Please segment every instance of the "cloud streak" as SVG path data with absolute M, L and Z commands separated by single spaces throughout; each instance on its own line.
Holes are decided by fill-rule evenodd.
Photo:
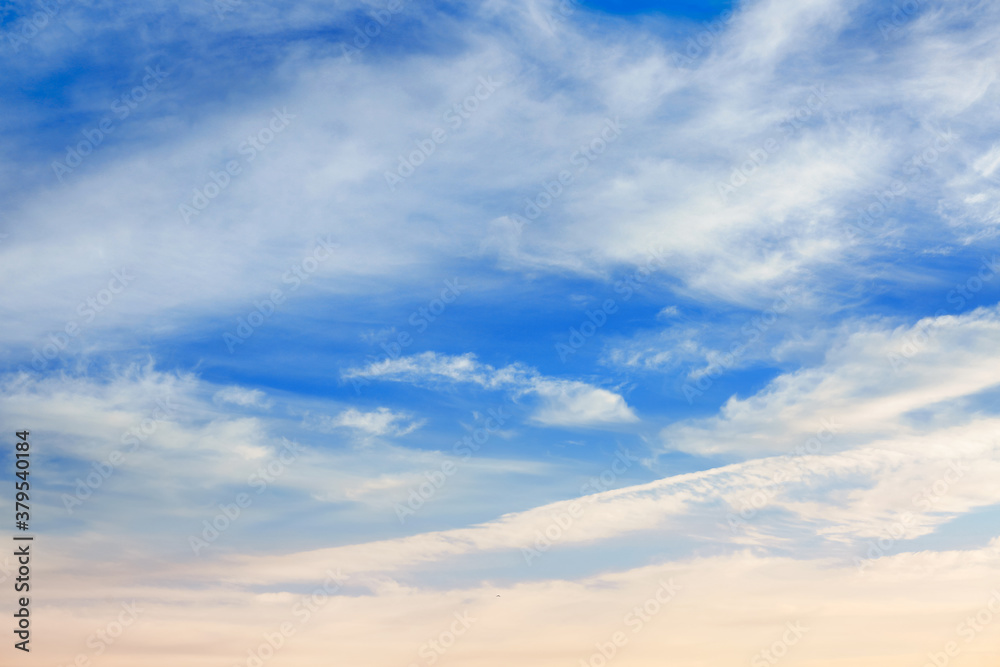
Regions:
M 536 396 L 541 403 L 530 418 L 542 426 L 592 426 L 636 422 L 638 418 L 622 397 L 614 392 L 578 381 L 560 379 L 543 376 L 534 369 L 517 363 L 499 368 L 480 363 L 473 354 L 450 356 L 427 352 L 417 355 L 374 362 L 365 367 L 348 369 L 342 372 L 342 379 L 368 378 L 417 384 L 472 383 L 485 389 L 508 391 L 515 399 L 525 396 Z

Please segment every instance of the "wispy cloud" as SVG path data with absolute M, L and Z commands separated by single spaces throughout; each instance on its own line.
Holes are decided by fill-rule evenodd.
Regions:
M 683 421 L 670 425 L 660 433 L 665 447 L 700 453 L 730 452 L 746 456 L 785 452 L 807 439 L 824 418 L 838 422 L 843 443 L 859 443 L 869 438 L 910 432 L 919 424 L 918 413 L 924 409 L 934 409 L 946 423 L 960 422 L 968 417 L 961 410 L 953 414 L 947 403 L 1000 385 L 1000 353 L 992 342 L 1000 333 L 1000 308 L 993 306 L 958 316 L 943 314 L 919 322 L 911 326 L 891 329 L 884 325 L 862 323 L 833 342 L 822 364 L 779 375 L 762 391 L 744 399 L 730 397 L 716 416 L 701 420 Z
M 373 411 L 364 412 L 354 408 L 349 408 L 333 416 L 324 416 L 314 419 L 312 423 L 315 427 L 326 430 L 341 428 L 353 429 L 366 435 L 375 436 L 390 436 L 397 437 L 406 435 L 416 430 L 425 424 L 427 420 L 416 420 L 408 413 L 396 413 L 385 407 L 381 407 Z
M 236 386 L 232 386 L 221 390 L 215 393 L 214 398 L 216 402 L 227 403 L 243 407 L 258 407 L 266 409 L 272 407 L 273 403 L 264 392 L 258 389 L 248 389 Z
M 440 355 L 433 352 L 375 362 L 364 367 L 345 370 L 342 374 L 343 379 L 368 378 L 422 384 L 459 383 L 473 383 L 485 389 L 508 391 L 516 398 L 528 395 L 537 397 L 541 404 L 532 415 L 533 421 L 546 426 L 587 426 L 636 422 L 638 418 L 620 394 L 582 382 L 543 376 L 535 369 L 519 364 L 496 368 L 479 362 L 473 353 L 456 356 Z
M 259 2 L 53 3 L 5 16 L 0 182 L 5 213 L 0 222 L 0 418 L 32 432 L 32 502 L 47 523 L 45 583 L 56 594 L 31 617 L 66 632 L 38 645 L 38 657 L 52 664 L 79 664 L 84 639 L 110 626 L 126 596 L 144 609 L 136 626 L 100 658 L 109 666 L 248 663 L 268 650 L 291 663 L 421 664 L 465 610 L 476 619 L 445 657 L 456 664 L 574 664 L 619 650 L 622 663 L 747 664 L 777 644 L 791 622 L 809 629 L 788 652 L 787 664 L 916 665 L 956 642 L 968 664 L 996 662 L 988 636 L 955 634 L 979 610 L 998 608 L 983 582 L 999 581 L 998 474 L 1000 159 L 999 4 L 973 1 L 749 0 L 703 22 L 670 3 L 626 16 L 573 0 L 493 0 L 483 3 Z M 551 349 L 609 297 L 621 308 L 562 364 Z M 195 525 L 227 533 L 194 561 L 186 539 Z M 641 620 L 662 584 L 673 579 L 681 593 Z M 288 619 L 304 630 L 280 649 L 268 644 Z M 350 577 L 342 589 L 314 593 L 337 568 Z M 402 523 L 392 508 L 415 497 L 423 509 Z M 235 331 L 242 342 L 231 355 L 222 340 Z M 628 617 L 651 629 L 635 641 Z M 370 383 L 362 395 L 341 379 Z

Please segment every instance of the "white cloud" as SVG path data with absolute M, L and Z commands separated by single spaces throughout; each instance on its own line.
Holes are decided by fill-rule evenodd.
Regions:
M 927 285 L 928 278 L 894 261 L 995 240 L 1000 203 L 995 129 L 1000 121 L 996 3 L 930 4 L 884 40 L 877 26 L 894 8 L 845 0 L 748 1 L 691 64 L 674 64 L 691 34 L 667 19 L 598 19 L 583 7 L 552 26 L 557 1 L 486 2 L 445 14 L 412 2 L 393 27 L 429 35 L 430 50 L 370 49 L 348 63 L 322 38 L 283 44 L 259 58 L 261 90 L 212 70 L 210 101 L 187 95 L 204 85 L 176 85 L 162 107 L 148 106 L 58 188 L 18 149 L 2 170 L 12 198 L 0 253 L 2 341 L 7 360 L 25 363 L 71 321 L 85 325 L 64 356 L 120 348 L 128 336 L 184 334 L 244 315 L 283 278 L 328 233 L 344 248 L 310 278 L 332 309 L 349 296 L 406 291 L 453 262 L 495 257 L 506 280 L 548 273 L 603 279 L 661 246 L 668 257 L 649 287 L 674 289 L 707 310 L 722 303 L 761 306 L 790 284 L 800 296 L 798 317 L 845 312 L 845 289 L 877 274 L 884 256 L 899 283 Z M 777 348 L 780 357 L 827 355 L 779 376 L 757 395 L 732 399 L 712 418 L 675 423 L 661 432 L 664 448 L 751 460 L 595 494 L 547 554 L 557 578 L 524 571 L 518 552 L 567 514 L 573 501 L 527 503 L 507 484 L 479 523 L 398 536 L 358 507 L 383 509 L 448 457 L 375 443 L 362 457 L 325 433 L 270 487 L 277 498 L 255 504 L 205 559 L 184 561 L 187 536 L 273 457 L 288 423 L 232 409 L 270 406 L 264 393 L 135 367 L 104 378 L 5 376 L 0 415 L 34 429 L 52 493 L 37 496 L 45 511 L 61 512 L 57 498 L 138 433 L 141 445 L 101 487 L 68 530 L 51 534 L 47 577 L 58 598 L 38 618 L 65 633 L 37 647 L 47 663 L 69 664 L 87 636 L 119 611 L 92 595 L 142 599 L 150 614 L 106 657 L 109 665 L 174 665 L 190 658 L 169 649 L 181 635 L 210 663 L 243 656 L 288 617 L 289 605 L 340 565 L 371 595 L 336 595 L 317 614 L 288 659 L 324 664 L 335 653 L 351 664 L 406 664 L 468 604 L 482 620 L 447 658 L 458 664 L 541 664 L 590 655 L 663 576 L 681 579 L 686 591 L 628 651 L 635 663 L 740 664 L 779 637 L 785 622 L 802 617 L 811 630 L 788 663 L 911 665 L 955 639 L 954 626 L 987 602 L 983 582 L 1000 580 L 996 549 L 947 550 L 946 522 L 998 505 L 998 423 L 982 396 L 1000 383 L 1000 310 L 990 309 L 893 328 L 883 321 L 818 326 L 815 338 Z M 43 74 L 62 70 L 73 51 L 156 14 L 159 30 L 114 44 L 142 44 L 124 60 L 136 63 L 171 52 L 155 35 L 197 29 L 203 17 L 225 37 L 267 43 L 368 10 L 357 3 L 298 4 L 293 11 L 244 2 L 220 22 L 206 2 L 169 11 L 125 2 L 106 20 L 77 5 L 32 41 L 31 60 Z M 359 377 L 428 384 L 466 384 L 533 400 L 533 421 L 544 426 L 632 424 L 638 418 L 617 390 L 548 375 L 518 363 L 496 369 L 469 355 L 422 354 L 349 371 Z M 278 105 L 297 115 L 292 125 L 188 227 L 176 210 Z M 505 83 L 392 197 L 383 176 L 485 74 Z M 531 224 L 517 230 L 509 217 L 559 173 L 608 118 L 620 115 L 624 132 Z M 703 335 L 686 345 L 680 328 L 612 347 L 606 358 L 628 369 L 659 371 L 713 353 Z M 849 241 L 843 227 L 949 126 L 957 136 L 881 219 L 877 232 Z M 421 423 L 405 412 L 336 407 L 326 427 L 391 438 L 411 432 Z M 85 78 L 68 84 L 61 107 L 7 115 L 44 127 L 53 116 L 73 118 L 111 99 Z M 482 459 L 441 491 L 462 504 L 497 470 L 531 473 L 532 464 Z M 78 311 L 125 265 L 136 279 L 89 323 Z M 862 575 L 849 561 L 903 521 L 901 538 Z M 771 139 L 781 142 L 725 202 L 717 190 Z M 961 657 L 970 664 L 995 665 L 996 621 Z M 825 418 L 838 426 L 818 455 L 756 458 L 809 444 Z M 633 537 L 649 567 L 629 570 L 586 549 L 623 552 Z M 743 533 L 731 532 L 725 518 L 761 490 L 768 492 Z M 325 540 L 318 549 L 264 539 L 292 520 L 302 539 Z M 605 575 L 571 578 L 581 561 L 601 566 Z M 352 519 L 380 534 L 369 540 L 346 530 Z M 442 586 L 433 569 L 477 582 Z M 941 485 L 956 459 L 965 467 L 959 479 Z M 62 135 L 39 135 L 39 145 L 62 145 Z M 239 589 L 232 582 L 267 585 L 265 593 Z M 252 538 L 227 551 L 245 525 Z M 398 641 L 384 642 L 386 627 L 399 628 Z M 784 122 L 800 111 L 807 117 L 799 127 Z M 807 106 L 819 83 L 826 99 Z
M 559 10 L 553 2 L 495 3 L 475 9 L 460 29 L 471 36 L 447 56 L 403 55 L 388 68 L 367 52 L 352 63 L 305 45 L 289 51 L 276 68 L 298 73 L 293 81 L 252 102 L 210 104 L 189 119 L 167 115 L 167 106 L 129 120 L 136 133 L 158 138 L 112 152 L 102 148 L 60 188 L 33 181 L 24 188 L 0 252 L 4 311 L 16 319 L 1 333 L 6 342 L 38 347 L 76 316 L 77 305 L 94 295 L 122 265 L 136 271 L 136 281 L 80 335 L 91 345 L 102 345 L 140 320 L 169 329 L 221 312 L 236 314 L 250 301 L 282 286 L 282 274 L 311 251 L 312 239 L 330 233 L 343 248 L 312 280 L 334 295 L 408 286 L 451 258 L 477 256 L 490 222 L 510 215 L 564 168 L 609 116 L 622 115 L 623 135 L 569 185 L 539 221 L 521 230 L 503 261 L 510 271 L 569 271 L 597 277 L 622 264 L 642 264 L 648 247 L 663 247 L 672 260 L 660 272 L 685 293 L 751 305 L 769 299 L 783 286 L 796 285 L 822 303 L 831 300 L 830 282 L 857 281 L 871 272 L 863 260 L 885 244 L 877 235 L 849 243 L 843 222 L 912 155 L 913 148 L 934 140 L 934 128 L 954 126 L 960 139 L 906 195 L 934 220 L 907 222 L 908 239 L 961 240 L 975 237 L 960 224 L 995 225 L 998 195 L 988 179 L 997 94 L 989 74 L 1000 53 L 992 38 L 993 8 L 968 23 L 962 7 L 941 7 L 902 28 L 901 38 L 879 42 L 880 58 L 867 57 L 867 46 L 840 49 L 841 30 L 878 32 L 870 12 L 853 12 L 854 2 L 750 2 L 691 66 L 677 67 L 673 55 L 684 52 L 687 40 L 669 41 L 654 23 L 616 22 L 614 30 L 594 30 L 582 9 L 542 41 L 534 14 Z M 176 209 L 247 136 L 261 128 L 277 104 L 298 117 L 190 226 L 180 221 Z M 386 197 L 384 174 L 415 141 L 442 124 L 441 110 L 465 98 L 484 74 L 505 82 L 393 197 Z M 716 188 L 773 135 L 782 143 L 726 204 Z M 782 122 L 803 108 L 818 83 L 826 84 L 826 101 L 788 135 Z M 272 32 L 261 15 L 227 14 L 226 31 Z M 345 8 L 309 7 L 284 20 L 299 26 L 311 16 L 341 15 Z M 405 16 L 440 27 L 441 17 L 412 6 Z M 902 122 L 883 124 L 872 108 L 898 115 Z M 560 71 L 563 84 L 551 95 L 548 71 Z M 155 315 L 166 311 L 180 315 L 168 324 Z M 938 203 L 955 228 L 940 224 Z M 421 225 L 397 225 L 400 219 L 422 220 Z M 284 221 L 296 219 L 293 237 Z M 903 226 L 887 216 L 889 230 Z
M 575 426 L 637 422 L 638 418 L 627 404 L 624 398 L 616 393 L 580 382 L 556 380 L 537 379 L 530 390 L 542 399 L 543 405 L 533 416 L 533 420 L 544 426 Z
M 702 327 L 677 327 L 665 331 L 655 332 L 641 332 L 633 336 L 628 340 L 615 340 L 608 343 L 602 357 L 603 364 L 629 370 L 662 371 L 686 363 L 698 362 L 708 357 L 711 351 L 705 348 L 699 339 L 704 333 Z
M 583 511 L 559 534 L 562 547 L 612 541 L 628 535 L 663 530 L 664 525 L 726 545 L 745 540 L 731 533 L 725 519 L 761 488 L 769 491 L 767 504 L 756 504 L 749 543 L 765 547 L 790 538 L 804 551 L 828 538 L 849 545 L 886 534 L 906 511 L 914 515 L 900 536 L 906 540 L 930 533 L 950 519 L 1000 502 L 995 480 L 1000 471 L 1000 423 L 995 419 L 978 419 L 917 434 L 901 434 L 842 452 L 827 438 L 818 454 L 754 460 L 591 495 L 582 502 Z M 192 377 L 158 373 L 149 368 L 136 368 L 108 383 L 63 378 L 38 381 L 15 375 L 5 382 L 4 416 L 48 424 L 54 454 L 67 459 L 82 458 L 86 472 L 91 460 L 104 461 L 113 449 L 122 449 L 121 434 L 139 429 L 150 414 L 156 417 L 155 427 L 109 484 L 96 495 L 102 512 L 121 506 L 121 497 L 142 498 L 157 504 L 191 486 L 211 489 L 242 485 L 262 463 L 272 460 L 280 445 L 268 434 L 282 426 L 210 412 L 195 398 L 206 393 Z M 572 510 L 573 499 L 512 513 L 478 525 L 285 556 L 240 558 L 249 570 L 226 568 L 233 577 L 264 581 L 293 572 L 307 573 L 334 561 L 353 572 L 400 572 L 420 561 L 444 562 L 454 557 L 531 547 L 538 533 Z M 444 461 L 439 452 L 412 452 L 386 447 L 376 462 L 314 447 L 305 449 L 276 484 L 320 500 L 365 502 L 384 509 Z M 407 429 L 385 409 L 369 413 L 347 410 L 337 416 L 338 423 L 381 430 Z M 530 472 L 530 464 L 483 459 L 474 463 L 474 473 L 460 483 L 466 487 L 499 470 Z M 203 501 L 177 505 L 162 517 L 203 515 Z M 793 539 L 781 533 L 781 524 L 766 513 L 777 509 L 796 519 Z M 167 397 L 168 412 L 157 413 L 157 397 Z M 962 474 L 956 478 L 947 473 L 958 460 Z
M 272 408 L 273 402 L 266 395 L 263 391 L 256 389 L 248 389 L 236 386 L 231 386 L 220 390 L 214 394 L 214 398 L 216 402 L 227 403 L 244 407 L 258 407 L 266 409 Z
M 872 565 L 908 550 L 908 540 L 929 534 L 957 516 L 1000 504 L 1000 491 L 993 481 L 1000 472 L 1000 444 L 995 436 L 1000 420 L 991 419 L 920 435 L 883 441 L 845 452 L 771 457 L 667 478 L 512 513 L 478 525 L 294 554 L 237 558 L 219 568 L 238 582 L 297 581 L 296 571 L 304 576 L 334 562 L 351 574 L 399 576 L 420 562 L 447 568 L 459 559 L 478 559 L 491 552 L 533 549 L 546 529 L 553 534 L 552 547 L 569 550 L 662 534 L 667 529 L 679 536 L 697 535 L 700 544 L 713 543 L 731 548 L 743 544 L 766 549 L 793 548 L 797 553 L 855 566 L 855 557 L 867 558 L 868 540 L 892 536 L 886 548 L 872 558 Z
M 451 356 L 426 352 L 421 354 L 374 362 L 365 367 L 349 369 L 342 373 L 342 378 L 375 378 L 385 380 L 427 384 L 446 383 L 474 383 L 486 389 L 510 391 L 516 397 L 531 395 L 541 398 L 541 404 L 532 417 L 537 423 L 547 426 L 591 426 L 637 422 L 638 418 L 620 394 L 578 381 L 563 380 L 543 376 L 534 369 L 517 363 L 496 369 L 489 365 L 478 362 L 474 354 Z
M 668 319 L 676 317 L 680 315 L 680 309 L 676 306 L 673 305 L 662 308 L 657 314 L 657 319 Z
M 370 436 L 390 436 L 397 437 L 409 434 L 425 424 L 427 420 L 414 420 L 410 413 L 402 412 L 396 413 L 385 407 L 380 407 L 373 411 L 364 412 L 354 408 L 349 408 L 332 417 L 326 416 L 317 419 L 317 426 L 324 429 L 341 428 L 347 428 L 355 430 Z
M 825 560 L 762 556 L 749 551 L 656 563 L 584 577 L 542 577 L 520 582 L 490 581 L 427 587 L 387 577 L 352 576 L 329 598 L 319 588 L 339 564 L 326 561 L 313 570 L 292 572 L 305 586 L 270 585 L 266 592 L 244 590 L 209 579 L 196 587 L 152 582 L 139 563 L 121 564 L 114 572 L 92 571 L 94 584 L 123 593 L 140 584 L 146 620 L 108 656 L 113 667 L 139 663 L 153 667 L 175 665 L 176 655 L 165 651 L 149 654 L 148 643 L 165 644 L 179 634 L 205 646 L 202 656 L 220 661 L 246 655 L 287 620 L 296 631 L 295 644 L 284 649 L 297 660 L 319 664 L 335 653 L 347 663 L 360 665 L 407 664 L 431 653 L 429 644 L 455 625 L 456 613 L 473 621 L 470 629 L 448 645 L 447 661 L 491 667 L 521 663 L 551 667 L 571 659 L 586 660 L 619 631 L 628 639 L 619 657 L 639 665 L 662 664 L 665 654 L 676 667 L 743 664 L 787 635 L 787 623 L 799 624 L 805 636 L 788 650 L 788 664 L 858 664 L 859 656 L 878 656 L 868 663 L 888 667 L 908 667 L 957 640 L 967 664 L 985 667 L 995 660 L 996 620 L 975 627 L 986 628 L 968 641 L 955 628 L 986 607 L 994 595 L 992 583 L 1000 577 L 1000 562 L 992 549 L 905 554 L 861 577 L 852 566 L 836 566 Z M 49 615 L 66 633 L 38 646 L 40 659 L 55 664 L 71 661 L 80 644 L 69 639 L 94 632 L 96 619 L 114 618 L 122 609 L 116 601 L 80 599 L 66 572 L 51 572 L 58 596 Z M 675 596 L 664 604 L 654 599 L 664 583 L 674 583 Z M 319 589 L 312 613 L 293 615 Z M 50 548 L 71 555 L 72 544 L 53 540 Z M 394 642 L 385 642 L 385 627 L 397 628 Z M 243 632 L 231 632 L 235 623 Z
M 825 418 L 838 423 L 840 441 L 846 444 L 862 442 L 866 438 L 912 431 L 916 426 L 908 415 L 924 408 L 952 422 L 965 418 L 961 413 L 952 417 L 946 403 L 1000 385 L 1000 349 L 994 344 L 1000 335 L 1000 307 L 994 306 L 958 316 L 943 315 L 924 319 L 911 326 L 889 330 L 885 325 L 861 324 L 832 344 L 823 364 L 780 375 L 760 392 L 743 400 L 732 396 L 714 418 L 675 423 L 660 433 L 667 448 L 706 454 L 729 452 L 748 456 L 786 452 L 810 439 Z

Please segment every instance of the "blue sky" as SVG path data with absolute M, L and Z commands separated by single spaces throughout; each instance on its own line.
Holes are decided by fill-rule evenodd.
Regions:
M 429 664 L 418 648 L 467 603 L 488 620 L 443 659 L 461 664 L 584 662 L 621 614 L 673 576 L 689 590 L 655 622 L 684 632 L 645 635 L 618 658 L 635 665 L 752 663 L 787 623 L 804 619 L 818 627 L 785 661 L 791 666 L 864 658 L 880 665 L 915 664 L 946 643 L 963 610 L 976 610 L 996 562 L 999 286 L 996 8 L 985 3 L 868 3 L 855 0 L 693 2 L 261 3 L 215 1 L 169 5 L 55 2 L 3 10 L 0 43 L 4 54 L 0 239 L 2 416 L 10 431 L 28 427 L 35 438 L 37 530 L 53 549 L 42 575 L 64 587 L 39 610 L 39 622 L 70 629 L 37 659 L 69 664 L 121 600 L 142 598 L 151 609 L 140 628 L 106 653 L 107 664 L 235 664 L 329 566 L 350 574 L 351 586 L 282 660 L 309 666 L 335 646 L 358 664 Z M 252 500 L 215 539 L 202 530 L 242 493 Z M 985 636 L 963 648 L 969 665 L 991 660 Z M 516 600 L 502 610 L 465 602 L 498 595 Z M 865 632 L 851 657 L 834 638 Z M 177 632 L 193 632 L 190 647 L 163 648 Z M 407 636 L 386 644 L 380 637 L 402 622 Z M 570 611 L 551 601 L 552 590 L 575 600 Z M 504 647 L 508 632 L 523 633 L 524 646 Z M 113 584 L 113 601 L 89 592 Z M 539 552 L 546 529 L 560 535 Z M 204 611 L 182 621 L 186 604 Z

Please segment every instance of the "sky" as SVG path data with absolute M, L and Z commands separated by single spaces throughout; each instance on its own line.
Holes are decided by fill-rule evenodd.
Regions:
M 0 448 L 6 511 L 13 512 L 16 431 L 31 431 L 32 651 L 2 646 L 2 665 L 247 667 L 497 665 L 628 667 L 995 665 L 1000 648 L 1000 263 L 999 6 L 988 2 L 773 0 L 674 3 L 559 0 L 109 3 L 51 0 L 0 7 L 0 318 L 0 419 L 11 447 Z M 15 612 L 15 557 L 0 556 L 1 610 Z

